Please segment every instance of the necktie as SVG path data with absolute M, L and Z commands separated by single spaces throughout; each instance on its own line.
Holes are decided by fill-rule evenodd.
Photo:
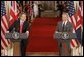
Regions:
M 21 22 L 20 27 L 20 33 L 22 33 L 23 23 L 24 22 Z
M 64 32 L 65 23 L 64 21 L 63 26 L 63 30 Z

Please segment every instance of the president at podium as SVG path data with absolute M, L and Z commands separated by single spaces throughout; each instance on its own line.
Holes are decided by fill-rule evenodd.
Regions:
M 69 32 L 70 33 L 71 32 L 72 34 L 73 28 L 72 24 L 68 21 L 68 13 L 67 12 L 69 11 L 65 10 L 64 10 L 62 14 L 62 21 L 57 24 L 56 32 Z M 58 44 L 60 49 L 60 55 L 63 56 L 67 55 L 67 56 L 71 55 L 70 52 L 70 40 L 72 39 L 56 39 L 58 40 Z
M 13 25 L 7 30 L 10 32 L 14 31 L 20 33 L 28 33 L 29 31 L 28 30 L 29 24 L 26 17 L 26 13 L 25 12 L 21 12 L 23 13 L 20 13 L 19 19 L 14 22 Z M 22 57 L 23 55 L 24 57 L 26 48 L 27 40 L 27 39 L 21 39 L 20 48 Z

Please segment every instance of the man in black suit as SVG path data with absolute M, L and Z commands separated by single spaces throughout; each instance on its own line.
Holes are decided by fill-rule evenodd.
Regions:
M 23 33 L 27 32 L 28 34 L 29 30 L 28 32 L 29 24 L 26 18 L 26 13 L 22 12 L 19 17 L 20 18 L 13 23 L 13 25 L 7 30 L 10 32 L 14 29 L 15 32 Z M 24 56 L 25 54 L 26 47 L 27 41 L 27 39 L 22 39 L 20 44 L 22 45 L 20 45 L 21 49 L 21 55 Z

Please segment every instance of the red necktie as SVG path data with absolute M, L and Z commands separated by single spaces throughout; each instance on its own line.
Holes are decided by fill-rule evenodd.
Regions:
M 20 33 L 22 33 L 23 23 L 24 22 L 21 22 L 20 27 Z

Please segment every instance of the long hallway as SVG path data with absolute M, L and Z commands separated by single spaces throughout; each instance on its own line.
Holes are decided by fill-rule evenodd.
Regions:
M 33 22 L 30 28 L 29 32 L 30 32 L 29 36 L 29 40 L 26 51 L 26 55 L 30 55 L 39 54 L 40 53 L 42 55 L 46 54 L 49 55 L 59 55 L 59 51 L 57 39 L 56 41 L 53 36 L 56 29 L 57 22 L 61 20 L 62 19 L 58 18 L 53 17 L 55 18 L 51 17 L 52 18 L 48 17 L 42 17 L 40 18 L 36 18 Z

